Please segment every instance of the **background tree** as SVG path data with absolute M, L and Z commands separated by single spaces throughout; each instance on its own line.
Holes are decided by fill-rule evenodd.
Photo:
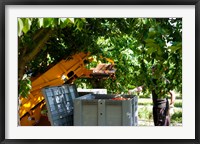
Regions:
M 18 69 L 19 75 L 20 93 L 21 95 L 23 91 L 25 96 L 30 88 L 30 82 L 29 83 L 29 87 L 21 84 L 24 74 L 32 73 L 32 77 L 47 70 L 49 66 L 55 64 L 62 59 L 67 59 L 72 55 L 81 51 L 89 52 L 90 51 L 95 60 L 95 61 L 89 64 L 88 68 L 95 66 L 101 61 L 105 63 L 105 60 L 101 59 L 100 55 L 114 60 L 117 68 L 115 81 L 110 79 L 104 81 L 100 81 L 89 79 L 78 79 L 74 82 L 79 86 L 85 84 L 85 88 L 94 88 L 94 86 L 107 88 L 109 93 L 126 93 L 131 88 L 142 85 L 146 85 L 147 91 L 153 88 L 151 81 L 152 76 L 150 67 L 155 64 L 159 67 L 159 72 L 154 76 L 158 78 L 161 75 L 166 78 L 172 83 L 168 84 L 160 82 L 159 88 L 163 88 L 166 92 L 171 89 L 174 89 L 181 92 L 182 86 L 182 19 L 174 18 L 74 18 L 19 18 L 18 21 L 19 60 Z

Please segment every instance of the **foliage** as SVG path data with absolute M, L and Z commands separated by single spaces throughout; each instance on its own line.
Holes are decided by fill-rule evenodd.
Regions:
M 31 82 L 29 77 L 25 74 L 21 80 L 19 82 L 19 87 L 20 85 L 19 90 L 19 96 L 28 97 L 28 96 L 30 93 L 30 91 L 32 87 L 31 86 Z
M 179 111 L 175 113 L 171 116 L 171 123 L 182 123 L 182 111 Z
M 19 68 L 22 64 L 20 58 L 23 57 L 22 59 L 25 63 L 20 69 L 24 69 L 23 74 L 25 73 L 32 74 L 32 77 L 47 70 L 49 66 L 54 64 L 63 59 L 69 58 L 72 55 L 81 51 L 89 52 L 90 51 L 95 60 L 87 66 L 88 68 L 96 66 L 100 62 L 106 62 L 105 60 L 100 58 L 101 55 L 114 60 L 116 69 L 117 68 L 115 80 L 109 79 L 105 80 L 91 79 L 78 79 L 74 82 L 79 86 L 84 85 L 85 88 L 95 88 L 94 86 L 102 87 L 107 89 L 109 93 L 127 93 L 128 89 L 131 89 L 141 85 L 145 85 L 144 92 L 150 92 L 153 88 L 159 91 L 162 89 L 163 94 L 158 96 L 162 97 L 170 90 L 174 89 L 181 93 L 182 87 L 182 19 L 178 18 L 18 18 L 18 25 L 19 49 Z M 157 65 L 158 70 L 153 76 L 150 68 L 154 65 Z M 152 82 L 152 77 L 154 77 L 158 80 L 158 84 L 156 88 Z M 38 48 L 39 49 L 31 58 L 29 54 Z M 167 78 L 171 83 L 167 83 L 162 78 Z M 44 41 L 40 42 L 43 37 Z M 28 56 L 24 56 L 23 53 Z
M 64 50 L 66 45 L 62 43 L 58 43 L 59 40 L 57 36 L 60 34 L 56 31 L 60 31 L 63 29 L 67 27 L 71 27 L 75 24 L 79 29 L 80 30 L 81 29 L 80 25 L 77 21 L 76 23 L 73 18 L 18 18 L 18 54 L 19 58 L 18 62 L 19 84 L 20 89 L 19 90 L 19 94 L 26 97 L 27 93 L 27 90 L 30 90 L 29 85 L 29 81 L 23 79 L 23 75 L 26 74 L 30 75 L 32 77 L 39 73 L 42 73 L 46 71 L 48 66 L 55 61 L 55 62 L 59 60 L 60 59 L 62 59 L 63 55 L 55 55 L 57 51 L 60 51 L 60 54 L 62 54 Z M 49 43 L 47 42 L 51 39 L 53 40 Z M 53 47 L 53 48 L 49 47 L 49 45 Z M 53 56 L 50 54 L 54 53 Z
M 147 92 L 150 90 L 155 89 L 158 91 L 162 91 L 161 97 L 167 95 L 168 91 L 174 89 L 181 92 L 182 86 L 182 33 L 181 19 L 130 19 L 122 20 L 114 19 L 115 23 L 111 23 L 113 20 L 109 20 L 106 25 L 112 27 L 113 32 L 111 32 L 116 34 L 109 37 L 108 38 L 105 36 L 98 38 L 97 44 L 102 48 L 102 55 L 105 57 L 112 58 L 115 62 L 117 70 L 116 75 L 117 79 L 115 81 L 111 80 L 104 81 L 104 86 L 108 89 L 110 93 L 119 93 L 124 92 L 126 93 L 128 89 L 136 87 L 141 85 L 145 85 Z M 158 69 L 157 73 L 154 75 L 152 75 L 151 68 L 153 65 L 157 65 Z M 152 81 L 152 77 L 156 78 L 158 85 L 155 86 Z M 120 23 L 126 22 L 127 23 L 116 28 L 116 25 L 122 24 Z M 166 83 L 165 79 L 169 79 L 170 83 Z M 127 26 L 131 25 L 131 28 L 127 27 Z
M 153 119 L 153 115 L 152 110 L 148 109 L 148 105 L 144 106 L 146 107 L 139 108 L 138 115 L 139 119 L 142 120 L 152 120 Z
M 175 102 L 174 105 L 176 107 L 178 107 L 182 108 L 182 102 Z

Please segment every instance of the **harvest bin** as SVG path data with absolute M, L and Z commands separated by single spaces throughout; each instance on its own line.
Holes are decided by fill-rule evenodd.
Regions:
M 47 87 L 42 90 L 45 98 L 48 112 L 48 118 L 52 126 L 73 126 L 73 108 L 74 110 L 73 104 L 73 100 L 78 97 L 78 94 L 76 86 L 72 84 L 64 84 L 66 85 L 58 86 Z
M 137 126 L 138 124 L 138 114 L 137 109 L 138 101 L 137 96 L 129 95 L 125 95 L 122 97 L 127 99 L 126 100 L 114 99 L 116 95 L 95 94 L 87 94 L 87 95 L 79 97 L 75 99 L 74 100 L 74 126 Z

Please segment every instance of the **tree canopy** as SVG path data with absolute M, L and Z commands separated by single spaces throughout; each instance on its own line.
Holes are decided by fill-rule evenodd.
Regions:
M 156 89 L 160 90 L 161 89 L 167 93 L 170 90 L 174 89 L 180 92 L 182 91 L 182 18 L 18 18 L 18 54 L 19 58 L 18 62 L 19 82 L 21 86 L 20 94 L 25 93 L 32 87 L 27 87 L 23 82 L 23 75 L 30 73 L 34 75 L 45 72 L 49 65 L 55 64 L 62 59 L 67 58 L 74 54 L 82 51 L 91 53 L 95 60 L 87 66 L 88 68 L 96 66 L 99 61 L 104 61 L 99 57 L 102 56 L 114 60 L 116 69 L 116 79 L 98 80 L 98 86 L 100 87 L 107 88 L 109 93 L 126 93 L 130 89 L 143 85 L 145 86 L 145 90 L 150 91 L 155 88 L 152 79 L 153 77 L 157 79 L 159 84 Z M 79 86 L 84 86 L 87 88 L 93 88 L 94 79 L 78 79 L 74 82 Z M 152 75 L 151 68 L 155 64 L 158 69 L 154 75 Z M 170 83 L 166 83 L 163 78 L 169 79 Z M 30 81 L 28 83 L 30 86 Z

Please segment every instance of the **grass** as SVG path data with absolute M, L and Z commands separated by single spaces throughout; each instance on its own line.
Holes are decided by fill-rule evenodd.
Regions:
M 152 99 L 148 98 L 139 98 L 138 101 L 138 105 L 142 105 L 146 106 L 147 105 L 152 105 Z M 174 104 L 175 108 L 176 107 L 182 108 L 182 100 L 180 99 L 176 99 L 176 100 Z
M 138 101 L 138 105 L 144 105 L 142 106 L 152 105 L 152 102 L 150 98 L 150 100 L 148 99 L 143 99 Z
M 149 120 L 153 118 L 152 112 L 151 108 L 150 110 L 149 107 L 141 107 L 143 108 L 139 108 L 138 117 L 143 120 Z
M 178 101 L 174 103 L 174 107 L 177 107 L 182 108 L 182 102 L 178 102 Z
M 182 123 L 182 111 L 179 111 L 175 113 L 171 116 L 171 123 L 175 124 L 178 123 Z

